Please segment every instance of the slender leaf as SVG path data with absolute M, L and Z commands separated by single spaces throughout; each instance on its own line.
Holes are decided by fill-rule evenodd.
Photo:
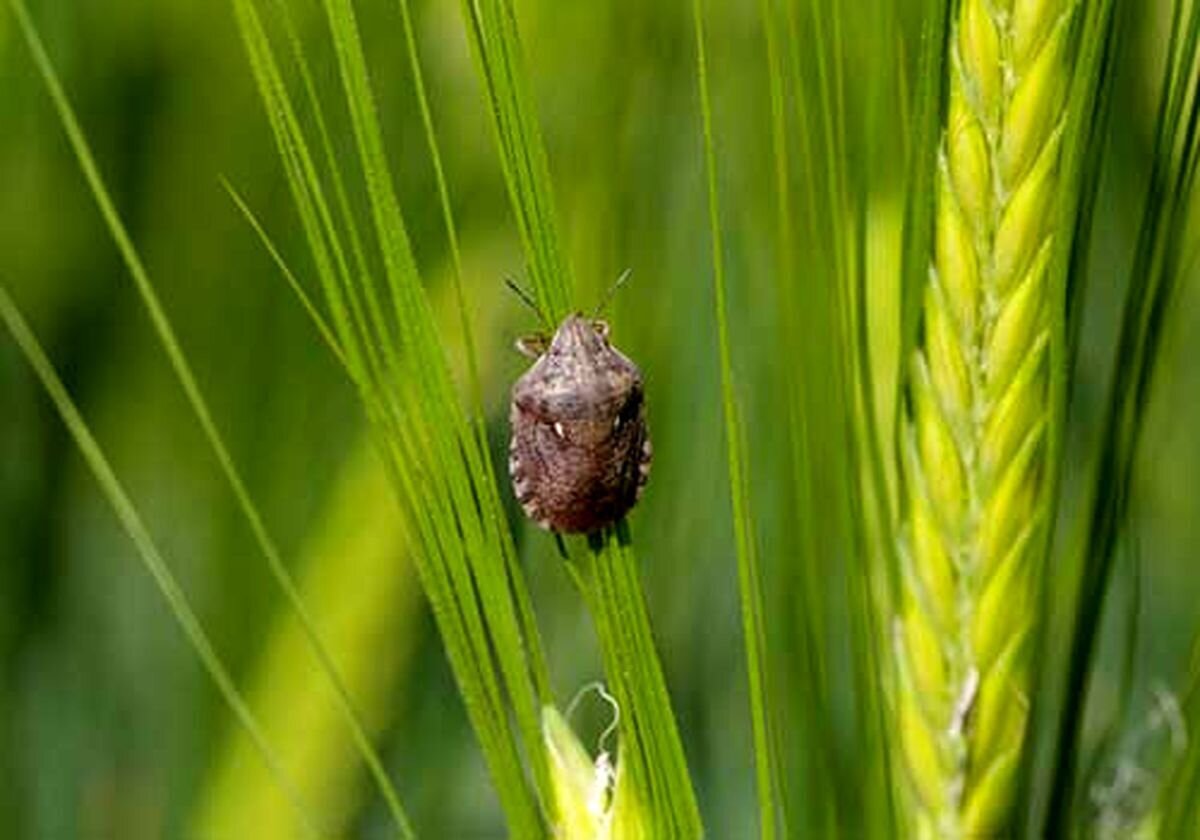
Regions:
M 614 695 L 622 710 L 622 755 L 638 799 L 649 814 L 653 836 L 698 836 L 701 832 L 699 812 L 645 609 L 627 525 L 623 521 L 590 541 L 591 557 L 570 562 L 589 566 L 590 572 L 574 571 L 595 622 Z M 500 158 L 541 315 L 555 324 L 575 308 L 569 267 L 564 260 L 546 155 L 532 104 L 515 14 L 510 0 L 463 0 L 463 16 L 491 114 Z
M 787 822 L 779 800 L 780 774 L 777 739 L 774 735 L 767 662 L 769 658 L 764 614 L 765 602 L 753 527 L 744 435 L 736 397 L 731 354 L 715 151 L 713 137 L 714 132 L 705 46 L 705 21 L 702 0 L 693 0 L 692 8 L 695 31 L 696 69 L 702 118 L 714 284 L 714 301 L 718 330 L 718 349 L 729 480 L 737 559 L 744 642 L 746 654 L 754 745 L 760 833 L 764 840 L 788 835 Z M 776 92 L 772 104 L 778 106 Z
M 85 137 L 22 0 L 9 0 L 13 9 L 70 143 L 107 226 L 135 283 L 164 351 L 263 555 L 275 580 L 302 623 L 321 669 L 333 690 L 341 711 L 364 760 L 370 768 L 398 830 L 405 836 L 411 835 L 406 815 L 377 753 L 369 740 L 331 657 L 290 573 L 266 527 L 230 454 L 141 259 L 107 191 Z
M 139 556 L 195 653 L 260 756 L 275 782 L 286 797 L 297 820 L 306 836 L 317 837 L 319 833 L 310 808 L 285 770 L 278 753 L 264 735 L 263 730 L 224 664 L 128 495 L 35 337 L 22 317 L 4 286 L 0 285 L 0 317 L 33 368 L 127 534 L 135 545 Z
M 1063 706 L 1059 717 L 1052 789 L 1045 830 L 1060 833 L 1077 822 L 1078 760 L 1083 748 L 1081 724 L 1095 666 L 1096 639 L 1112 573 L 1118 540 L 1127 521 L 1131 478 L 1168 307 L 1181 281 L 1188 244 L 1186 239 L 1200 151 L 1200 98 L 1196 94 L 1200 70 L 1200 5 L 1176 6 L 1162 84 L 1153 155 L 1139 237 L 1124 306 L 1120 334 L 1115 349 L 1116 367 L 1109 394 L 1097 459 L 1089 486 L 1094 488 L 1085 525 L 1082 573 L 1072 633 Z M 1096 47 L 1098 63 L 1105 52 L 1102 44 Z
M 535 115 L 530 86 L 526 73 L 515 12 L 510 0 L 462 0 L 463 18 L 467 25 L 477 68 L 491 109 L 492 123 L 511 203 L 526 256 L 537 302 L 544 317 L 555 325 L 572 310 L 572 286 L 570 268 L 563 255 L 547 158 Z
M 391 473 L 395 489 L 419 547 L 416 564 L 513 835 L 534 837 L 543 834 L 542 805 L 550 801 L 545 757 L 540 750 L 540 708 L 548 697 L 548 680 L 528 598 L 478 425 L 471 425 L 458 399 L 425 292 L 421 285 L 385 149 L 353 7 L 345 0 L 328 0 L 322 4 L 334 47 L 343 101 L 349 113 L 358 167 L 371 211 L 365 236 L 346 199 L 347 176 L 332 151 L 326 120 L 294 28 L 283 18 L 325 154 L 326 176 L 334 185 L 336 205 L 329 202 L 325 185 L 256 8 L 250 0 L 235 0 L 234 8 L 336 333 Z M 384 282 L 377 284 L 370 273 L 369 242 L 377 246 Z M 526 776 L 523 757 L 531 763 L 533 785 Z

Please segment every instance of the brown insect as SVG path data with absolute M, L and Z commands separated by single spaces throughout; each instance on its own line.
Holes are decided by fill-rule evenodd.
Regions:
M 593 532 L 615 522 L 637 503 L 648 478 L 652 453 L 645 417 L 643 379 L 638 367 L 608 342 L 608 324 L 576 314 L 566 318 L 548 343 L 544 335 L 519 340 L 518 349 L 537 361 L 513 386 L 510 418 L 512 429 L 509 464 L 515 494 L 525 513 L 541 527 L 558 532 Z

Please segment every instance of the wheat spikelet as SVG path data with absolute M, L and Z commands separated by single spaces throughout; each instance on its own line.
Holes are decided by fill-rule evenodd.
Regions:
M 911 782 L 919 837 L 985 837 L 1005 834 L 1010 823 L 1028 712 L 1030 631 L 1036 618 L 1037 563 L 1047 530 L 1044 499 L 1047 425 L 1050 420 L 1048 353 L 1052 312 L 1063 303 L 1053 299 L 1049 273 L 1063 117 L 1068 84 L 1071 0 L 961 0 L 951 34 L 949 100 L 940 149 L 934 254 L 923 301 L 921 334 L 908 372 L 902 444 L 906 510 L 901 536 L 903 594 L 896 632 L 898 660 L 897 720 Z

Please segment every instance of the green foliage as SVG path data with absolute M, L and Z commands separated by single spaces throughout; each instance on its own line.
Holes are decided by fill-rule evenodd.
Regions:
M 1093 469 L 1082 550 L 1081 577 L 1055 755 L 1054 785 L 1047 823 L 1048 831 L 1063 832 L 1077 820 L 1080 757 L 1084 752 L 1082 723 L 1095 661 L 1098 629 L 1112 577 L 1119 539 L 1127 527 L 1134 465 L 1169 312 L 1194 257 L 1187 246 L 1200 152 L 1200 5 L 1189 3 L 1175 3 L 1159 96 L 1149 179 L 1114 358 L 1114 372 Z M 1160 828 L 1163 837 L 1181 835 L 1195 826 L 1197 816 L 1180 803 L 1194 801 L 1194 789 L 1180 797 L 1178 786 L 1167 796 Z M 1195 758 L 1189 756 L 1175 772 L 1194 775 Z M 1194 678 L 1184 683 L 1187 700 L 1192 699 Z
M 650 836 L 699 837 L 703 829 L 677 726 L 655 647 L 627 524 L 623 520 L 588 539 L 589 556 L 564 556 L 593 616 L 612 691 L 622 712 L 620 767 L 647 820 L 644 829 Z M 464 0 L 463 13 L 490 113 L 513 212 L 521 238 L 539 310 L 553 328 L 571 311 L 583 311 L 573 300 L 570 271 L 563 257 L 545 151 L 532 111 L 514 9 L 508 0 Z
M 879 3 L 863 16 L 849 16 L 841 3 L 765 3 L 761 10 L 767 51 L 767 85 L 771 106 L 775 258 L 773 301 L 779 308 L 776 378 L 768 385 L 781 395 L 771 419 L 787 431 L 789 470 L 785 479 L 788 529 L 767 536 L 773 548 L 763 565 L 767 631 L 770 671 L 780 687 L 767 715 L 795 722 L 779 734 L 786 778 L 782 807 L 787 832 L 890 837 L 894 823 L 890 757 L 883 727 L 882 650 L 887 635 L 874 612 L 877 599 L 886 599 L 890 563 L 889 437 L 887 407 L 876 413 L 876 383 L 894 382 L 895 350 L 886 339 L 900 319 L 895 287 L 871 271 L 868 256 L 874 237 L 886 250 L 896 247 L 883 236 L 886 199 L 869 191 L 870 184 L 897 184 L 903 174 L 903 155 L 891 154 L 890 164 L 869 155 L 877 139 L 873 134 L 903 117 L 888 107 L 898 91 L 900 73 L 872 88 L 855 75 L 853 51 L 860 39 L 883 44 L 896 23 L 894 11 Z M 877 756 L 871 763 L 841 762 L 837 756 L 856 753 Z
M 547 159 L 531 100 L 530 86 L 525 70 L 515 11 L 509 0 L 462 0 L 463 19 L 468 29 L 477 68 L 492 116 L 492 125 L 511 204 L 523 246 L 539 309 L 552 327 L 572 311 L 572 286 L 569 266 L 563 256 Z
M 397 677 L 410 667 L 418 642 L 419 588 L 411 563 L 403 562 L 408 551 L 402 523 L 393 514 L 395 506 L 387 475 L 369 439 L 363 439 L 349 455 L 300 554 L 297 578 L 304 599 L 326 633 L 327 643 L 369 732 L 376 737 L 394 716 Z M 308 642 L 298 620 L 282 612 L 272 617 L 261 654 L 247 680 L 247 700 L 302 794 L 310 813 L 320 815 L 321 835 L 338 837 L 350 834 L 363 799 L 367 771 L 349 739 L 337 707 L 324 695 L 307 690 L 310 679 Z M 215 763 L 198 798 L 188 834 L 195 837 L 253 836 L 262 840 L 288 840 L 295 836 L 295 818 L 274 786 L 264 783 L 262 767 L 253 759 L 254 742 L 238 730 L 225 737 Z M 378 640 L 389 640 L 389 655 L 381 660 L 374 648 Z
M 373 425 L 418 549 L 416 563 L 466 706 L 491 769 L 512 832 L 519 836 L 536 836 L 544 829 L 538 800 L 547 801 L 545 757 L 540 752 L 540 708 L 548 698 L 547 678 L 535 627 L 484 445 L 460 404 L 417 269 L 391 177 L 354 13 L 348 2 L 324 3 L 385 279 L 378 289 L 363 252 L 364 237 L 338 186 L 340 220 L 335 217 L 254 4 L 237 0 L 238 20 L 332 318 L 336 339 Z M 332 154 L 326 160 L 336 186 L 347 182 Z M 524 772 L 521 754 L 528 755 L 533 769 L 533 785 Z M 347 250 L 355 255 L 355 266 L 347 264 Z
M 779 804 L 781 785 L 779 747 L 769 696 L 770 680 L 766 662 L 768 654 L 764 610 L 766 605 L 752 520 L 744 430 L 736 397 L 730 345 L 729 323 L 711 107 L 705 47 L 704 14 L 702 0 L 694 0 L 693 7 L 696 35 L 697 72 L 702 116 L 708 196 L 722 402 L 742 615 L 742 630 L 745 646 L 753 733 L 760 834 L 764 839 L 788 834 L 787 819 Z M 776 126 L 780 118 L 777 71 L 772 60 L 769 65 L 773 85 L 772 108 Z M 780 141 L 774 145 L 782 167 L 786 165 Z M 767 40 L 772 58 L 777 47 L 773 35 Z M 781 234 L 788 230 L 788 219 L 781 222 Z M 764 4 L 764 15 L 771 14 Z
M 132 277 L 167 356 L 191 407 L 268 564 L 271 573 L 301 621 L 320 666 L 333 689 L 341 711 L 361 752 L 387 802 L 397 828 L 402 835 L 411 834 L 404 811 L 352 705 L 347 690 L 286 566 L 255 505 L 220 433 L 139 255 L 108 193 L 86 140 L 22 1 L 12 0 L 11 4 L 58 113 L 59 117 L 102 215 Z M 122 495 L 110 490 L 109 496 L 115 501 Z M 171 597 L 172 605 L 178 615 L 177 597 Z M 216 676 L 214 665 L 205 663 Z
M 252 713 L 201 625 L 195 613 L 135 508 L 40 346 L 4 288 L 0 286 L 0 317 L 34 369 L 130 538 L 193 649 L 239 722 L 250 737 L 274 779 L 286 795 L 305 834 L 317 837 L 317 829 L 293 782 L 288 778 L 278 754 L 265 737 L 260 723 Z

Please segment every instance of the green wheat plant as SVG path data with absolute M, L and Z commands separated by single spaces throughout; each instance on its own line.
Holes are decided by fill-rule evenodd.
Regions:
M 730 342 L 728 308 L 714 144 L 712 110 L 705 45 L 705 19 L 703 3 L 695 0 L 693 7 L 695 30 L 697 73 L 703 129 L 716 314 L 722 403 L 725 428 L 728 474 L 737 553 L 738 576 L 754 742 L 756 793 L 758 797 L 759 830 L 762 838 L 775 838 L 777 830 L 787 836 L 787 812 L 778 806 L 781 785 L 779 745 L 772 728 L 779 724 L 770 718 L 770 684 L 766 666 L 767 648 L 763 586 L 753 528 L 749 482 L 744 474 L 748 468 L 745 435 L 735 389 Z
M 304 547 L 297 577 L 301 593 L 326 632 L 329 646 L 368 729 L 376 737 L 393 714 L 390 708 L 395 685 L 415 651 L 419 590 L 411 564 L 395 561 L 410 551 L 393 508 L 389 479 L 368 439 L 360 441 L 340 472 L 322 516 Z M 303 631 L 293 616 L 282 613 L 273 616 L 264 649 L 245 690 L 248 706 L 264 725 L 265 735 L 280 754 L 280 763 L 294 774 L 308 812 L 319 815 L 323 835 L 348 834 L 355 813 L 362 807 L 364 766 L 355 751 L 349 748 L 336 708 L 318 693 L 306 691 L 308 650 Z M 263 781 L 261 763 L 254 759 L 252 741 L 240 731 L 228 732 L 195 807 L 188 833 L 198 837 L 251 835 L 282 840 L 296 835 L 295 815 L 280 799 L 276 786 Z M 395 639 L 392 657 L 383 663 L 373 653 L 375 639 Z
M 275 781 L 288 798 L 291 812 L 306 836 L 318 836 L 318 828 L 309 815 L 308 807 L 301 798 L 295 782 L 286 774 L 280 757 L 263 732 L 261 723 L 256 719 L 220 658 L 130 499 L 34 336 L 4 289 L 0 287 L 0 317 L 35 369 L 127 532 L 137 547 L 139 555 L 176 617 L 189 642 L 265 763 Z
M 566 559 L 594 622 L 612 692 L 623 715 L 617 794 L 623 791 L 620 781 L 628 778 L 628 794 L 637 804 L 615 814 L 617 836 L 699 837 L 702 833 L 699 810 L 655 645 L 628 524 L 624 520 L 587 539 L 587 551 Z M 464 0 L 462 6 L 479 77 L 493 118 L 492 126 L 509 196 L 540 312 L 554 325 L 571 312 L 584 310 L 573 298 L 571 271 L 563 254 L 545 150 L 530 100 L 514 6 L 509 0 Z M 639 821 L 626 814 L 643 814 Z
M 1200 163 L 1200 5 L 1190 2 L 1172 6 L 1157 103 L 1152 155 L 1128 287 L 1123 305 L 1114 368 L 1099 445 L 1093 460 L 1088 513 L 1079 542 L 1083 555 L 1078 602 L 1073 619 L 1065 698 L 1060 714 L 1047 830 L 1064 831 L 1078 817 L 1082 784 L 1078 781 L 1084 716 L 1096 665 L 1096 652 L 1104 604 L 1110 603 L 1117 556 L 1129 525 L 1133 476 L 1170 313 L 1195 259 L 1193 245 L 1197 168 Z M 1172 749 L 1158 767 L 1150 798 L 1124 819 L 1148 837 L 1183 836 L 1195 830 L 1200 813 L 1196 810 L 1197 749 L 1180 741 L 1191 737 L 1197 723 L 1197 653 L 1200 649 L 1200 635 L 1195 635 L 1183 674 L 1167 698 L 1166 707 L 1182 706 L 1171 732 Z
M 301 623 L 309 645 L 334 692 L 341 715 L 388 805 L 396 830 L 403 835 L 412 834 L 406 814 L 367 735 L 327 647 L 306 606 L 236 468 L 150 280 L 146 268 L 117 213 L 86 140 L 23 2 L 13 0 L 11 5 L 101 213 L 133 279 L 171 365 L 263 555 L 272 574 Z M 91 452 L 88 459 L 113 504 L 177 617 L 216 682 L 273 766 L 279 763 L 262 735 L 188 606 L 186 599 L 168 573 L 161 570 L 163 563 L 129 501 L 60 385 L 56 390 L 54 372 L 11 305 L 5 321 L 16 335 L 24 334 L 21 346 L 40 371 L 47 390 L 63 392 L 55 403 L 83 449 Z M 314 819 L 296 802 L 306 832 L 316 833 Z
M 1005 6 L 966 2 L 957 6 L 946 29 L 944 116 L 932 184 L 936 185 L 929 244 L 932 257 L 922 289 L 898 446 L 905 479 L 899 545 L 903 595 L 895 632 L 897 656 L 896 722 L 911 783 L 915 829 L 919 836 L 991 836 L 1017 832 L 1028 817 L 1021 805 L 1031 766 L 1030 719 L 1048 680 L 1035 676 L 1036 654 L 1045 650 L 1047 564 L 1066 552 L 1050 549 L 1066 414 L 1063 382 L 1077 328 L 1081 239 L 1088 235 L 1099 146 L 1114 47 L 1114 10 L 1108 4 L 1028 3 Z M 1085 574 L 1067 672 L 1067 698 L 1061 707 L 1048 830 L 1061 835 L 1077 824 L 1080 802 L 1063 803 L 1075 786 L 1085 692 L 1074 674 L 1092 660 L 1092 644 L 1113 534 L 1124 518 L 1119 508 L 1128 476 L 1095 476 L 1096 505 L 1116 505 L 1093 515 L 1108 537 L 1094 535 L 1085 550 Z M 1161 145 L 1154 159 L 1166 167 L 1188 144 L 1171 112 L 1189 99 L 1191 50 L 1173 46 L 1158 127 Z M 1145 405 L 1146 391 L 1121 377 L 1129 359 L 1153 360 L 1152 333 L 1143 332 L 1120 347 L 1110 406 Z M 1148 256 L 1135 261 L 1125 315 L 1136 323 L 1142 307 L 1156 307 L 1146 279 L 1160 272 L 1178 278 L 1178 265 L 1162 269 Z M 1143 230 L 1161 225 L 1160 214 L 1178 212 L 1179 199 L 1151 196 Z M 1114 439 L 1100 446 L 1100 471 L 1131 456 Z M 1192 194 L 1187 164 L 1166 179 L 1173 196 Z M 1170 43 L 1178 44 L 1187 28 L 1183 4 L 1176 7 Z
M 324 5 L 371 209 L 368 225 L 378 244 L 384 284 L 376 288 L 357 219 L 348 210 L 345 181 L 330 145 L 320 105 L 309 82 L 307 88 L 338 204 L 327 195 L 254 3 L 238 1 L 235 5 L 243 37 L 333 319 L 333 333 L 379 436 L 406 519 L 420 545 L 418 567 L 425 592 L 432 602 L 445 645 L 514 835 L 536 836 L 545 830 L 538 791 L 548 791 L 546 758 L 540 749 L 540 708 L 548 699 L 548 678 L 510 535 L 499 512 L 497 490 L 482 439 L 458 401 L 419 278 L 390 176 L 353 9 L 347 2 Z M 532 764 L 532 779 L 526 775 L 521 757 L 521 739 Z M 293 38 L 295 56 L 301 62 L 304 54 Z M 517 730 L 508 722 L 511 707 Z
M 384 327 L 358 243 L 345 250 L 328 221 L 329 213 L 292 108 L 282 90 L 268 44 L 252 4 L 240 3 L 237 10 L 269 113 L 278 115 L 274 125 L 285 164 L 293 148 L 299 152 L 290 175 L 297 204 L 308 219 L 309 239 L 318 265 L 341 265 L 339 254 L 352 249 L 359 262 L 359 277 L 323 278 L 327 300 L 337 322 L 366 311 L 366 321 L 338 327 L 337 347 L 351 347 L 350 358 L 366 358 L 368 366 L 354 377 L 372 383 L 364 386 L 369 402 L 382 402 L 382 413 L 405 412 L 384 426 L 392 448 L 404 437 L 412 406 L 429 404 L 431 393 L 378 397 L 389 388 L 385 371 L 398 363 L 406 366 L 394 373 L 399 381 L 428 379 L 432 371 L 446 414 L 425 420 L 426 428 L 416 433 L 416 441 L 436 436 L 437 425 L 458 426 L 474 498 L 484 500 L 484 511 L 475 511 L 467 496 L 458 496 L 458 532 L 473 517 L 483 515 L 481 532 L 493 532 L 491 546 L 477 545 L 468 554 L 478 565 L 471 569 L 424 572 L 427 592 L 440 573 L 465 584 L 497 560 L 503 564 L 488 571 L 494 586 L 511 586 L 516 597 L 515 612 L 491 612 L 506 601 L 505 597 L 483 599 L 508 680 L 514 680 L 524 666 L 505 657 L 533 643 L 537 696 L 543 705 L 551 706 L 546 677 L 537 670 L 536 634 L 511 542 L 498 511 L 499 493 L 480 427 L 469 427 L 446 400 L 451 392 L 444 362 L 436 353 L 388 360 L 393 333 Z M 644 813 L 649 832 L 688 836 L 699 834 L 699 822 L 684 759 L 649 634 L 648 616 L 638 606 L 641 599 L 626 527 L 622 525 L 590 543 L 594 578 L 580 585 L 597 617 L 599 636 L 609 659 L 614 694 L 624 714 L 619 781 L 628 778 L 640 806 L 622 807 L 629 796 L 614 799 L 617 826 L 632 823 L 635 837 L 639 820 L 628 815 Z M 480 71 L 492 108 L 504 171 L 531 265 L 535 291 L 541 307 L 552 319 L 566 314 L 569 280 L 561 260 L 544 159 L 524 96 L 513 10 L 500 3 L 464 6 Z M 367 186 L 392 295 L 416 278 L 406 241 L 370 101 L 371 94 L 350 5 L 326 6 L 364 172 L 369 173 Z M 550 762 L 526 727 L 533 693 L 519 683 L 510 684 L 534 774 L 538 799 L 553 825 Z M 410 439 L 392 458 L 412 512 L 424 508 L 429 497 L 422 491 L 430 475 L 444 474 L 452 449 L 443 450 L 442 461 L 428 465 L 426 474 L 404 474 L 421 461 L 421 449 Z M 452 253 L 457 253 L 453 220 L 434 130 L 422 86 L 409 22 L 405 24 L 427 141 L 435 164 L 442 207 Z M 545 824 L 528 806 L 508 799 L 505 809 L 524 811 L 511 825 L 515 834 L 528 837 Z M 517 790 L 523 776 L 510 756 L 493 759 L 493 773 Z M 500 709 L 467 701 L 482 713 L 475 721 L 482 734 L 504 719 Z M 319 126 L 324 124 L 303 59 L 303 52 L 293 33 L 290 37 Z M 344 199 L 340 198 L 342 221 L 354 244 L 360 239 Z M 433 340 L 429 325 L 401 319 L 399 336 L 407 329 L 425 330 L 424 343 Z M 331 154 L 326 155 L 339 195 L 343 179 Z M 444 636 L 467 635 L 467 628 L 442 627 Z M 471 594 L 459 589 L 460 609 L 470 608 Z M 396 305 L 407 308 L 419 305 L 419 297 Z M 390 263 L 398 250 L 402 258 L 397 266 Z M 431 537 L 426 551 L 439 543 Z M 478 556 L 489 551 L 496 560 Z M 321 129 L 326 150 L 330 142 Z M 515 625 L 518 614 L 525 628 Z
M 1070 234 L 1059 227 L 1054 204 L 1060 192 L 1064 116 L 1072 66 L 1072 3 L 1023 3 L 1009 9 L 970 0 L 961 4 L 950 27 L 946 116 L 938 158 L 933 256 L 922 301 L 920 338 L 908 368 L 904 421 L 899 444 L 905 479 L 905 514 L 900 549 L 904 595 L 895 633 L 898 658 L 897 720 L 916 793 L 919 835 L 955 837 L 997 834 L 1011 823 L 1030 703 L 1032 641 L 1038 608 L 1038 588 L 1049 525 L 1049 429 L 1058 422 L 1049 383 L 1054 323 L 1062 323 L 1066 300 L 1052 270 L 1056 239 Z

